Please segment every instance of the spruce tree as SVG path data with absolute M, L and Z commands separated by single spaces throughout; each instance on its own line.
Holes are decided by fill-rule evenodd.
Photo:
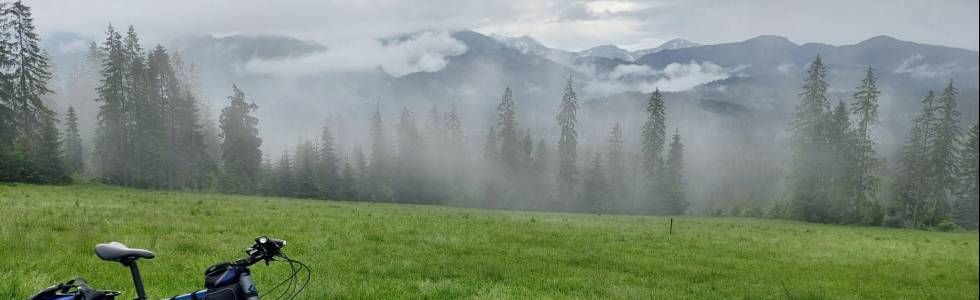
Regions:
M 197 83 L 191 82 L 192 76 L 185 73 L 189 72 L 179 54 L 168 55 L 164 48 L 157 45 L 156 56 L 156 61 L 151 60 L 150 66 L 151 70 L 160 70 L 166 79 L 164 93 L 166 101 L 162 101 L 164 114 L 166 135 L 169 148 L 172 149 L 172 155 L 168 160 L 174 164 L 170 180 L 176 188 L 200 189 L 210 185 L 210 179 L 216 168 L 216 159 L 207 151 L 208 143 L 204 125 L 201 118 L 201 112 L 200 101 L 193 87 Z M 168 61 L 162 60 L 170 56 Z
M 954 204 L 956 221 L 963 228 L 970 230 L 978 228 L 978 211 L 980 211 L 980 194 L 978 194 L 978 164 L 978 125 L 974 124 L 962 142 L 957 163 L 958 178 L 958 183 L 956 191 L 956 200 Z
M 40 38 L 35 31 L 31 9 L 20 1 L 16 1 L 6 6 L 0 13 L 3 21 L 0 25 L 0 31 L 6 32 L 9 40 L 5 43 L 4 50 L 6 58 L 1 63 L 7 64 L 5 69 L 9 69 L 10 73 L 5 75 L 9 80 L 9 90 L 6 94 L 16 128 L 18 143 L 23 143 L 23 148 L 33 152 L 33 141 L 40 133 L 40 127 L 44 126 L 54 114 L 42 101 L 42 97 L 53 92 L 47 85 L 52 76 L 48 58 L 40 48 Z M 25 153 L 29 158 L 34 153 Z
M 0 167 L 10 170 L 0 171 L 9 175 L 0 175 L 16 181 L 35 182 L 64 182 L 67 177 L 60 154 L 60 138 L 57 127 L 52 127 L 56 121 L 54 114 L 42 101 L 42 97 L 53 92 L 48 86 L 52 77 L 51 72 L 52 67 L 46 54 L 40 47 L 40 39 L 35 30 L 31 9 L 20 1 L 16 1 L 0 8 L 0 90 L 0 117 L 5 117 L 0 123 L 0 135 L 13 142 L 13 147 L 0 145 Z M 57 149 L 45 149 L 45 147 L 57 146 Z
M 69 174 L 64 166 L 63 162 L 62 143 L 60 134 L 56 124 L 56 120 L 54 116 L 47 116 L 42 119 L 37 129 L 39 131 L 37 140 L 33 147 L 35 147 L 32 165 L 34 169 L 31 173 L 36 177 L 28 181 L 38 183 L 66 183 L 70 182 Z
M 792 209 L 795 216 L 803 220 L 815 222 L 828 222 L 832 221 L 828 213 L 831 206 L 830 199 L 833 185 L 830 181 L 831 175 L 830 164 L 834 157 L 828 144 L 827 133 L 830 121 L 829 104 L 826 94 L 828 87 L 826 80 L 826 68 L 818 55 L 810 65 L 800 95 L 801 100 L 796 109 L 791 130 L 793 135 L 792 140 L 793 157 L 792 168 L 787 179 L 789 200 Z
M 354 149 L 356 175 L 355 194 L 355 200 L 370 200 L 370 195 L 371 181 L 370 174 L 371 170 L 366 156 L 362 147 L 359 146 Z
M 278 194 L 278 180 L 275 165 L 267 153 L 260 164 L 260 169 L 257 181 L 258 186 L 256 189 L 256 193 L 267 196 L 274 196 Z
M 147 56 L 141 46 L 139 37 L 132 25 L 123 40 L 128 60 L 126 83 L 127 102 L 134 127 L 132 133 L 134 147 L 135 185 L 141 187 L 174 188 L 173 178 L 175 169 L 172 159 L 168 137 L 165 106 L 171 99 L 170 94 L 177 91 L 169 86 L 173 78 L 169 63 L 169 56 L 162 47 L 158 47 Z M 166 61 L 156 65 L 155 59 Z
M 13 59 L 11 51 L 12 47 L 8 30 L 5 29 L 9 21 L 6 15 L 0 13 L 0 181 L 12 181 L 14 176 L 12 171 L 14 162 L 12 150 L 17 127 L 14 119 L 13 96 L 13 82 L 8 74 L 1 70 L 8 70 L 13 64 Z M 0 12 L 6 11 L 8 3 L 4 2 L 0 2 Z
M 293 166 L 293 162 L 289 155 L 288 150 L 284 150 L 276 166 L 276 183 L 277 191 L 276 195 L 282 197 L 294 197 L 296 194 L 296 183 L 294 179 Z
M 905 144 L 900 162 L 900 172 L 897 186 L 896 199 L 897 207 L 892 209 L 892 217 L 907 224 L 905 225 L 917 228 L 922 226 L 927 221 L 927 217 L 932 210 L 930 204 L 934 202 L 929 199 L 933 196 L 932 179 L 929 173 L 932 169 L 928 150 L 930 141 L 929 134 L 934 118 L 935 96 L 931 90 L 922 101 L 923 107 L 921 114 L 915 118 Z
M 881 217 L 881 209 L 876 198 L 880 183 L 878 176 L 878 168 L 879 164 L 871 131 L 878 122 L 878 98 L 881 92 L 877 88 L 876 77 L 872 68 L 868 67 L 866 76 L 853 96 L 854 101 L 851 105 L 851 113 L 855 116 L 857 124 L 856 137 L 854 144 L 856 159 L 854 166 L 855 170 L 854 186 L 855 192 L 855 202 L 858 206 L 857 210 L 863 224 L 879 224 Z
M 78 116 L 73 106 L 69 106 L 66 115 L 64 135 L 65 161 L 66 172 L 70 174 L 79 174 L 83 172 L 84 167 L 83 146 L 82 139 L 78 130 Z
M 444 117 L 444 132 L 446 144 L 445 150 L 449 163 L 450 177 L 453 178 L 453 185 L 461 189 L 464 182 L 465 158 L 466 150 L 464 133 L 462 127 L 461 120 L 457 108 L 456 103 L 452 102 Z
M 832 190 L 828 202 L 827 221 L 837 223 L 854 223 L 860 221 L 858 208 L 864 204 L 857 202 L 859 195 L 858 183 L 860 179 L 861 171 L 858 167 L 859 160 L 858 151 L 858 142 L 855 136 L 855 132 L 851 127 L 849 115 L 847 108 L 843 101 L 839 101 L 831 113 L 827 131 L 827 141 L 832 152 L 831 160 L 827 161 L 830 171 L 830 182 Z
M 853 95 L 854 102 L 851 105 L 851 113 L 855 115 L 857 119 L 857 130 L 859 134 L 870 140 L 871 131 L 873 126 L 878 123 L 878 98 L 881 93 L 877 87 L 877 78 L 872 67 L 868 67 L 865 78 L 863 78 L 861 84 Z
M 325 122 L 321 134 L 320 141 L 321 145 L 319 150 L 320 154 L 318 165 L 318 179 L 320 196 L 326 198 L 332 198 L 340 196 L 339 160 L 337 156 L 334 138 L 329 126 L 329 122 Z
M 211 106 L 204 101 L 203 100 L 200 107 L 199 107 L 201 115 L 201 122 L 203 125 L 202 131 L 205 151 L 211 159 L 213 161 L 220 161 L 221 157 L 221 136 L 220 129 L 218 126 L 211 113 Z
M 577 100 L 577 96 L 572 86 L 572 80 L 570 76 L 567 81 L 557 117 L 556 117 L 560 130 L 560 134 L 558 144 L 558 151 L 559 165 L 557 182 L 558 192 L 558 200 L 567 202 L 576 199 L 576 195 L 579 181 L 579 171 L 576 164 L 577 150 L 577 133 L 576 129 L 578 104 Z
M 320 196 L 320 191 L 317 184 L 318 180 L 316 172 L 320 154 L 315 143 L 307 141 L 297 144 L 293 170 L 294 174 L 293 178 L 294 182 L 293 193 L 293 197 L 304 198 L 314 198 Z
M 547 145 L 544 139 L 539 139 L 537 146 L 533 150 L 533 158 L 532 162 L 530 166 L 532 176 L 538 177 L 542 176 L 547 172 L 548 164 L 548 152 Z
M 600 152 L 596 152 L 591 162 L 585 170 L 582 190 L 583 210 L 588 212 L 597 213 L 602 213 L 605 208 L 603 204 L 609 200 L 607 195 L 608 189 L 608 183 L 606 179 L 606 174 L 604 166 L 602 164 L 602 156 Z
M 444 130 L 447 146 L 450 148 L 448 152 L 453 154 L 453 156 L 461 156 L 465 150 L 465 143 L 463 130 L 460 118 L 455 101 L 450 106 L 443 119 L 444 121 Z
M 336 197 L 340 200 L 345 200 L 349 201 L 353 200 L 357 200 L 356 176 L 349 160 L 345 160 L 344 165 L 340 173 L 338 184 L 337 194 Z
M 957 144 L 961 134 L 961 130 L 958 125 L 959 112 L 956 107 L 956 97 L 958 93 L 951 80 L 939 98 L 934 109 L 932 126 L 928 127 L 929 146 L 927 150 L 930 164 L 932 169 L 929 173 L 931 178 L 931 197 L 932 202 L 930 215 L 924 221 L 931 225 L 937 224 L 949 216 L 951 200 L 949 196 L 955 187 L 957 174 L 956 165 Z
M 223 139 L 222 148 L 221 181 L 221 189 L 226 192 L 247 194 L 256 192 L 254 188 L 257 183 L 262 155 L 259 147 L 263 141 L 258 136 L 258 119 L 250 114 L 259 107 L 254 103 L 246 103 L 245 95 L 237 86 L 233 85 L 234 95 L 229 97 L 230 103 L 228 107 L 224 108 L 219 121 Z
M 403 107 L 397 126 L 398 153 L 397 168 L 393 183 L 395 197 L 399 202 L 420 203 L 427 201 L 425 193 L 426 185 L 424 177 L 419 175 L 423 173 L 422 141 L 413 114 L 405 107 Z
M 521 168 L 525 173 L 529 171 L 530 167 L 533 163 L 533 156 L 534 142 L 530 133 L 530 130 L 525 130 L 524 134 L 520 140 L 520 155 L 519 159 Z
M 645 185 L 647 198 L 646 201 L 650 211 L 656 213 L 660 213 L 655 210 L 662 205 L 658 203 L 663 200 L 656 197 L 661 194 L 659 190 L 662 181 L 659 177 L 663 162 L 662 155 L 666 141 L 665 106 L 662 95 L 657 88 L 649 98 L 646 110 L 648 115 L 641 132 L 642 136 L 642 167 L 645 177 Z
M 126 86 L 126 68 L 128 61 L 121 34 L 110 24 L 107 30 L 106 39 L 103 45 L 103 51 L 106 55 L 100 73 L 102 78 L 101 83 L 97 90 L 98 97 L 96 101 L 100 102 L 98 117 L 98 126 L 95 143 L 98 168 L 101 172 L 102 179 L 110 184 L 129 185 L 133 183 L 132 164 L 134 160 L 131 139 L 132 120 L 128 108 L 131 106 L 127 103 Z
M 434 105 L 429 112 L 428 121 L 425 140 L 434 147 L 439 147 L 443 145 L 447 142 L 447 134 L 446 119 L 449 114 L 444 114 L 439 111 L 437 106 Z M 437 163 L 441 164 L 443 161 L 439 159 L 436 159 L 429 163 Z M 428 151 L 433 155 L 438 155 L 439 151 Z M 429 157 L 432 158 L 439 158 L 437 157 Z
M 369 189 L 370 197 L 375 201 L 389 201 L 392 197 L 389 172 L 391 167 L 391 160 L 390 147 L 380 109 L 380 103 L 378 103 L 376 109 L 371 118 L 371 133 L 372 145 L 369 180 Z
M 481 170 L 483 189 L 484 202 L 495 208 L 502 208 L 501 199 L 502 190 L 500 180 L 500 158 L 499 149 L 497 146 L 498 138 L 494 126 L 490 126 L 487 131 L 487 135 L 484 141 L 483 150 L 483 164 Z
M 684 148 L 679 134 L 679 130 L 675 130 L 667 155 L 667 158 L 664 165 L 662 178 L 663 182 L 662 199 L 658 212 L 665 215 L 683 215 L 689 205 L 686 198 L 685 185 L 683 178 L 684 158 L 683 152 Z
M 17 163 L 14 157 L 13 150 L 13 141 L 16 136 L 16 123 L 14 122 L 13 103 L 11 91 L 13 90 L 12 83 L 7 74 L 0 72 L 0 181 L 15 181 L 17 176 L 15 171 Z M 8 43 L 5 31 L 0 30 L 0 70 L 6 69 L 12 64 L 7 45 Z M 0 3 L 0 11 L 2 11 L 7 4 L 5 3 Z M 0 16 L 0 22 L 4 22 L 2 14 Z
M 181 127 L 185 125 L 182 120 L 183 100 L 184 95 L 180 88 L 169 54 L 163 46 L 157 45 L 146 57 L 145 75 L 146 95 L 133 100 L 138 104 L 136 119 L 139 125 L 137 135 L 142 168 L 141 173 L 147 182 L 143 185 L 171 188 L 182 188 L 191 180 L 190 170 L 196 162 L 183 141 L 193 139 L 193 131 L 188 132 Z
M 499 141 L 499 158 L 503 165 L 503 169 L 508 175 L 512 175 L 516 174 L 521 165 L 521 149 L 518 125 L 516 119 L 515 105 L 510 87 L 506 87 L 497 108 L 497 123 L 496 134 Z
M 621 200 L 625 198 L 626 180 L 625 149 L 625 142 L 620 122 L 616 122 L 610 132 L 609 136 L 606 141 L 606 147 L 605 152 L 608 180 L 610 188 L 610 194 L 614 199 Z

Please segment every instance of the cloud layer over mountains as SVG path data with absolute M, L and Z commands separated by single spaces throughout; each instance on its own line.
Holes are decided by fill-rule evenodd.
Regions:
M 324 51 L 297 57 L 270 59 L 255 58 L 246 62 L 244 69 L 248 72 L 287 75 L 312 75 L 324 72 L 339 72 L 364 71 L 379 67 L 389 75 L 396 77 L 418 72 L 437 72 L 448 64 L 447 57 L 456 56 L 466 53 L 466 45 L 454 39 L 446 32 L 433 32 L 427 31 L 398 39 L 386 41 L 363 39 L 329 48 Z

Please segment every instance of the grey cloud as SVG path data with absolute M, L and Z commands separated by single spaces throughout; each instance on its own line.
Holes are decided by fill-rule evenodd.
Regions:
M 588 9 L 585 3 L 579 2 L 575 2 L 570 4 L 566 7 L 559 13 L 558 20 L 561 21 L 592 20 L 600 18 L 600 16 Z
M 478 1 L 434 0 L 421 1 L 365 0 L 300 1 L 222 0 L 127 1 L 123 0 L 88 1 L 56 0 L 29 0 L 42 33 L 66 30 L 100 37 L 108 21 L 120 25 L 134 24 L 148 42 L 166 42 L 171 38 L 194 34 L 262 33 L 287 35 L 328 44 L 340 43 L 366 38 L 378 38 L 426 30 L 484 29 L 485 33 L 499 33 L 512 36 L 528 34 L 550 46 L 571 50 L 584 49 L 600 44 L 612 43 L 633 48 L 653 46 L 670 38 L 679 37 L 703 43 L 716 43 L 738 41 L 764 34 L 782 35 L 799 42 L 819 41 L 834 44 L 851 44 L 873 36 L 884 34 L 907 40 L 972 49 L 979 49 L 978 2 L 968 0 L 922 1 L 913 0 L 873 1 L 826 0 L 822 1 L 739 0 L 726 1 L 686 0 L 643 1 L 639 0 L 603 1 L 556 0 L 551 1 L 496 0 Z M 627 9 L 608 10 L 601 7 L 609 3 L 621 5 Z

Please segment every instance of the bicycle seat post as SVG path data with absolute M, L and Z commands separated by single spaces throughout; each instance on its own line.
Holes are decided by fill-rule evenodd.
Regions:
M 147 300 L 142 280 L 135 258 L 131 260 L 127 260 L 121 261 L 122 265 L 129 267 L 131 272 L 137 295 L 137 299 L 136 297 L 135 300 Z
M 118 262 L 125 266 L 129 267 L 132 275 L 137 294 L 136 300 L 147 300 L 142 280 L 136 261 L 141 258 L 151 259 L 156 256 L 151 252 L 143 249 L 136 249 L 130 248 L 120 243 L 114 242 L 106 244 L 98 244 L 95 248 L 96 255 L 103 260 Z

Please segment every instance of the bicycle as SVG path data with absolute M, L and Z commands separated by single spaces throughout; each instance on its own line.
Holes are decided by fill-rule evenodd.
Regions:
M 205 271 L 205 289 L 168 298 L 168 300 L 257 300 L 280 288 L 287 282 L 291 282 L 276 299 L 293 299 L 303 291 L 310 282 L 312 271 L 306 264 L 288 257 L 282 251 L 286 241 L 261 236 L 255 239 L 255 244 L 245 250 L 247 257 L 233 262 L 224 262 L 213 265 Z M 139 259 L 152 259 L 156 256 L 148 250 L 132 248 L 117 242 L 106 243 L 95 246 L 95 255 L 104 260 L 119 263 L 129 268 L 132 276 L 137 296 L 134 300 L 146 300 L 147 298 L 137 263 Z M 83 279 L 73 279 L 73 280 L 43 289 L 30 298 L 30 300 L 111 300 L 120 295 L 118 291 L 91 289 Z M 287 278 L 268 291 L 260 295 L 252 279 L 249 267 L 263 261 L 268 265 L 272 262 L 285 262 L 289 264 L 291 273 Z M 298 284 L 299 272 L 306 270 L 306 279 L 302 285 Z

